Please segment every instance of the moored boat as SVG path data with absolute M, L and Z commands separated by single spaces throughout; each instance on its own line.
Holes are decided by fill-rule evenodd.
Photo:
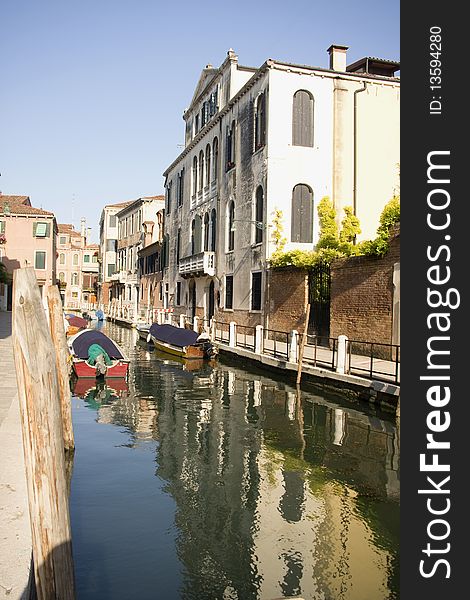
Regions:
M 160 325 L 155 323 L 150 326 L 149 333 L 150 337 L 154 344 L 155 348 L 163 352 L 186 359 L 203 359 L 214 358 L 217 354 L 217 348 L 210 340 L 208 334 L 203 334 L 199 335 L 197 332 L 167 324 Z
M 129 362 L 122 350 L 116 343 L 103 333 L 95 329 L 87 329 L 77 333 L 76 335 L 69 339 L 69 346 L 72 357 L 74 371 L 78 378 L 94 378 L 98 377 L 113 378 L 126 378 Z
M 150 323 L 145 323 L 141 322 L 136 324 L 136 328 L 137 332 L 138 330 L 139 338 L 147 342 L 152 342 L 151 338 L 149 333 L 151 325 Z

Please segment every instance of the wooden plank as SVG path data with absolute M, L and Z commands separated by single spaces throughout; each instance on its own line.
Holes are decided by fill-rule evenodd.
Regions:
M 64 321 L 62 303 L 58 286 L 49 286 L 47 293 L 47 298 L 49 313 L 49 321 L 51 337 L 55 352 L 55 356 L 60 397 L 65 451 L 73 451 L 75 447 L 72 421 L 71 398 L 71 393 L 69 379 L 71 363 L 70 358 L 70 353 L 68 349 L 64 325 Z
M 62 417 L 61 413 L 55 356 L 45 313 L 33 267 L 14 270 L 12 335 L 22 426 L 29 507 L 31 522 L 34 570 L 37 596 L 38 600 L 49 600 L 54 599 L 73 600 L 75 596 L 70 522 L 64 460 Z

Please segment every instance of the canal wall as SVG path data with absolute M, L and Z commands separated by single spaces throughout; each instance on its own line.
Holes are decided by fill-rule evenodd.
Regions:
M 336 392 L 340 392 L 348 398 L 376 405 L 386 411 L 396 413 L 399 405 L 400 386 L 374 379 L 368 379 L 353 375 L 340 373 L 312 365 L 302 364 L 302 380 L 317 384 Z M 295 385 L 298 371 L 298 364 L 267 355 L 256 353 L 241 347 L 233 347 L 219 342 L 218 347 L 221 355 L 229 360 L 240 363 L 244 363 L 248 360 L 253 364 L 284 375 Z

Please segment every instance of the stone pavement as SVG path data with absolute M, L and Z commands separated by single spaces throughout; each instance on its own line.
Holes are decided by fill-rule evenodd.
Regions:
M 23 447 L 15 368 L 12 348 L 11 327 L 11 313 L 0 311 L 0 599 L 23 600 L 29 597 L 28 586 L 31 562 L 31 535 L 24 463 Z

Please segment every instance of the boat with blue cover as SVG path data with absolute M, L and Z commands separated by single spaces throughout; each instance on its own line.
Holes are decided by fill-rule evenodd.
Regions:
M 188 359 L 214 358 L 217 354 L 217 348 L 210 340 L 209 336 L 205 333 L 199 334 L 192 330 L 178 327 L 168 324 L 161 324 L 153 323 L 149 330 L 149 335 L 154 344 L 155 348 L 166 353 Z

